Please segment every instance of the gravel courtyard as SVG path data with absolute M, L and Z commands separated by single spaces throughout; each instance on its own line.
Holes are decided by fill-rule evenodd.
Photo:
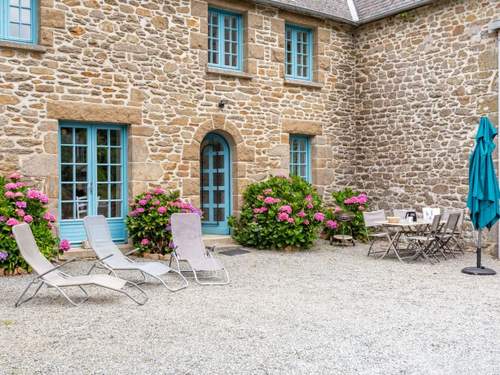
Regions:
M 366 247 L 334 248 L 324 243 L 313 251 L 297 253 L 279 253 L 271 251 L 252 251 L 248 254 L 235 256 L 218 255 L 232 274 L 232 282 L 230 286 L 204 287 L 193 284 L 186 290 L 172 294 L 156 283 L 144 286 L 151 298 L 145 306 L 137 306 L 128 299 L 110 291 L 88 288 L 92 297 L 88 303 L 78 308 L 72 307 L 54 292 L 43 289 L 39 297 L 15 310 L 12 305 L 30 277 L 0 278 L 0 364 L 0 374 L 475 374 L 500 374 L 500 323 L 500 277 L 476 277 L 460 274 L 461 267 L 475 264 L 473 253 L 432 266 L 422 263 L 404 265 L 392 259 L 376 260 L 365 257 Z M 89 268 L 90 262 L 79 262 L 68 266 L 69 273 L 75 274 Z M 500 272 L 500 263 L 487 258 L 485 263 Z

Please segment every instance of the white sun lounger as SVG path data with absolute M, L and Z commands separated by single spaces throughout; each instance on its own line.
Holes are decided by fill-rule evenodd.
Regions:
M 194 213 L 176 213 L 171 216 L 171 225 L 174 244 L 175 248 L 171 256 L 176 260 L 177 266 L 180 272 L 179 262 L 185 262 L 191 267 L 189 271 L 193 272 L 196 282 L 202 285 L 225 285 L 230 283 L 229 275 L 223 264 L 218 259 L 214 258 L 210 251 L 206 249 L 202 239 L 201 222 L 200 216 Z M 210 281 L 200 282 L 198 272 L 205 272 L 209 273 L 208 279 L 217 279 L 217 281 Z
M 143 305 L 148 299 L 146 293 L 134 283 L 115 277 L 107 275 L 94 275 L 72 276 L 60 271 L 60 268 L 76 259 L 71 260 L 55 267 L 41 254 L 37 245 L 30 227 L 27 223 L 22 223 L 13 227 L 13 233 L 21 254 L 27 263 L 31 266 L 38 276 L 29 283 L 15 304 L 16 307 L 32 299 L 39 291 L 43 285 L 54 288 L 60 292 L 72 305 L 77 306 L 88 300 L 89 296 L 83 286 L 92 285 L 109 289 L 124 294 L 138 304 Z M 62 289 L 67 287 L 77 287 L 83 292 L 84 296 L 82 300 L 78 303 L 72 300 Z M 143 296 L 142 300 L 137 299 L 128 293 L 125 289 L 127 285 L 137 289 Z M 35 292 L 28 298 L 23 299 L 32 285 L 37 285 Z
M 83 219 L 88 241 L 98 257 L 100 264 L 110 272 L 116 275 L 116 271 L 139 271 L 143 276 L 145 281 L 148 276 L 160 281 L 167 289 L 174 292 L 188 287 L 188 282 L 180 272 L 169 267 L 165 264 L 158 262 L 136 262 L 126 256 L 138 250 L 137 248 L 124 255 L 112 240 L 110 234 L 108 225 L 104 216 L 100 215 L 96 216 L 88 216 Z M 161 277 L 170 272 L 177 274 L 182 279 L 182 286 L 175 288 L 169 287 Z M 90 273 L 94 267 L 89 270 Z

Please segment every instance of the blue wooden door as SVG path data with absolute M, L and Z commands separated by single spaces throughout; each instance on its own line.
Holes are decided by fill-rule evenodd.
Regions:
M 126 242 L 126 234 L 125 219 L 127 211 L 127 140 L 126 127 L 122 126 L 91 124 L 80 124 L 63 122 L 60 127 L 59 136 L 59 181 L 59 204 L 60 232 L 61 238 L 67 239 L 73 244 L 78 244 L 86 239 L 83 223 L 83 218 L 88 215 L 104 215 L 107 219 L 113 239 L 118 242 Z
M 220 135 L 211 133 L 207 135 L 202 143 L 201 150 L 201 205 L 203 212 L 203 232 L 209 234 L 229 234 L 229 229 L 227 220 L 231 212 L 231 194 L 230 183 L 231 179 L 230 164 L 230 150 L 228 145 L 224 138 Z

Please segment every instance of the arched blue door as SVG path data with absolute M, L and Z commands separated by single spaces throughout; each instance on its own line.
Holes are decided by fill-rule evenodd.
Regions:
M 214 133 L 209 133 L 204 139 L 201 146 L 201 189 L 200 193 L 201 197 L 201 207 L 203 211 L 203 232 L 209 234 L 229 234 L 229 229 L 227 220 L 231 213 L 231 192 L 230 185 L 231 181 L 230 160 L 230 151 L 227 141 L 221 136 Z

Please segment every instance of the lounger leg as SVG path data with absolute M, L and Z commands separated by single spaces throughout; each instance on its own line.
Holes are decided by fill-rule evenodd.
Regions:
M 62 288 L 54 285 L 52 286 L 57 289 L 73 306 L 78 307 L 89 299 L 89 297 L 86 291 L 80 286 L 78 287 L 84 292 L 85 296 L 79 303 L 78 301 L 78 303 L 74 301 L 64 292 Z
M 196 282 L 200 285 L 226 285 L 230 283 L 230 280 L 229 275 L 226 269 L 225 268 L 222 270 L 224 273 L 224 277 L 220 279 L 224 280 L 223 281 L 217 282 L 201 282 L 198 278 L 197 272 L 193 269 L 192 270 Z M 216 273 L 218 272 L 216 271 L 215 271 Z
M 15 307 L 19 307 L 22 304 L 29 301 L 30 300 L 35 296 L 44 284 L 45 283 L 41 282 L 40 283 L 33 294 L 30 297 L 23 300 L 22 299 L 30 288 L 31 288 L 32 285 L 36 284 L 36 281 L 31 281 L 22 293 L 18 299 L 15 303 Z
M 127 280 L 126 284 L 130 284 L 133 288 L 137 289 L 143 296 L 144 297 L 144 301 L 140 301 L 127 292 L 123 290 L 114 289 L 110 289 L 119 292 L 125 295 L 135 302 L 136 303 L 141 306 L 145 304 L 148 300 L 149 298 L 144 290 L 134 283 Z

